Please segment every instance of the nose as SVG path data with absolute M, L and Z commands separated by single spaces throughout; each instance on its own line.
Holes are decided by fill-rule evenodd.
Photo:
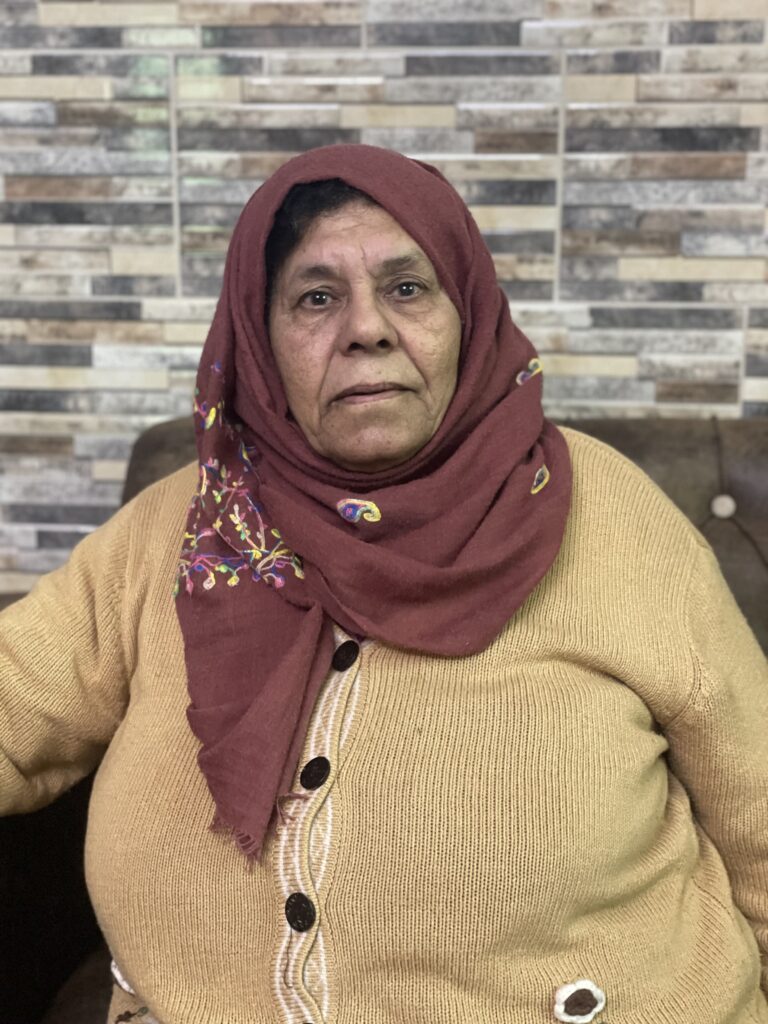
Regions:
M 342 328 L 340 340 L 344 352 L 365 351 L 387 351 L 397 346 L 398 336 L 396 328 L 388 314 L 386 307 L 374 289 L 367 289 L 354 290 L 347 301 L 347 313 Z

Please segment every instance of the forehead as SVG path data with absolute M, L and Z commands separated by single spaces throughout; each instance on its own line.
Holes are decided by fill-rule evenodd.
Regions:
M 346 205 L 338 210 L 319 215 L 308 228 L 304 236 L 289 256 L 283 269 L 285 278 L 305 273 L 308 268 L 321 267 L 340 270 L 350 267 L 364 265 L 369 272 L 388 271 L 423 265 L 432 267 L 430 260 L 417 243 L 393 217 L 379 206 L 355 202 Z

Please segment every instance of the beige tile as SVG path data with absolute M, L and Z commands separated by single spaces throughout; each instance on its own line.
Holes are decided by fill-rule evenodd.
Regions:
M 179 10 L 180 23 L 217 26 L 240 25 L 267 26 L 276 25 L 283 26 L 357 24 L 361 17 L 361 5 L 355 0 L 328 0 L 322 3 L 221 2 L 193 2 L 182 0 Z
M 15 245 L 15 232 L 14 225 L 8 224 L 2 224 L 0 227 L 0 246 L 11 246 Z
M 556 354 L 550 353 L 542 358 L 543 366 L 543 372 L 551 376 L 593 376 L 626 377 L 633 378 L 637 376 L 638 362 L 636 356 L 616 356 L 578 355 Z
M 757 127 L 764 128 L 768 123 L 768 103 L 756 103 L 745 104 L 740 109 L 739 125 L 746 127 Z
M 114 481 L 121 482 L 125 479 L 127 467 L 127 460 L 105 460 L 97 459 L 92 461 L 91 466 L 91 478 L 95 481 Z
M 494 154 L 485 158 L 480 154 L 468 156 L 430 158 L 429 162 L 438 169 L 450 180 L 455 182 L 469 180 L 553 179 L 557 177 L 559 172 L 559 159 L 551 156 L 510 156 Z
M 768 401 L 768 378 L 745 378 L 742 383 L 742 400 L 747 401 Z
M 565 80 L 565 95 L 566 101 L 571 103 L 604 101 L 617 102 L 634 102 L 636 95 L 636 75 L 570 75 Z
M 166 322 L 162 324 L 163 334 L 163 340 L 168 343 L 179 344 L 188 344 L 205 343 L 210 324 L 202 322 Z
M 637 100 L 642 101 L 680 101 L 685 102 L 710 100 L 717 101 L 736 101 L 763 100 L 768 92 L 768 75 L 760 74 L 716 75 L 637 75 Z
M 84 26 L 133 26 L 176 25 L 179 19 L 179 8 L 177 4 L 169 3 L 118 3 L 86 2 L 79 3 L 58 2 L 38 4 L 38 12 L 41 26 L 61 26 L 65 27 Z
M 38 344 L 65 344 L 94 342 L 105 343 L 113 342 L 118 343 L 129 342 L 139 344 L 158 342 L 163 340 L 162 325 L 146 321 L 92 320 L 40 320 L 32 319 L 27 322 L 28 342 Z
M 221 76 L 217 77 L 199 76 L 186 76 L 176 78 L 176 93 L 179 101 L 215 101 L 239 103 L 242 101 L 242 80 L 236 76 Z
M 558 223 L 558 211 L 555 207 L 539 206 L 470 206 L 470 211 L 482 231 L 533 230 L 556 230 Z
M 85 270 L 100 274 L 109 273 L 109 256 L 105 250 L 39 249 L 16 248 L 8 250 L 0 250 L 0 270 L 55 271 Z
M 384 78 L 365 77 L 325 78 L 249 77 L 242 80 L 243 102 L 268 103 L 305 103 L 342 102 L 358 104 L 384 101 Z
M 554 258 L 548 255 L 536 256 L 523 256 L 512 254 L 495 254 L 493 258 L 497 275 L 500 280 L 508 281 L 521 280 L 550 281 L 555 279 L 556 268 Z
M 0 594 L 24 594 L 29 592 L 42 574 L 5 571 L 0 573 Z
M 768 0 L 741 0 L 736 7 L 730 7 L 724 4 L 722 0 L 693 0 L 693 18 L 697 20 L 721 20 L 731 17 L 743 20 L 768 18 Z
M 110 79 L 101 77 L 55 75 L 51 76 L 10 76 L 0 77 L 0 99 L 87 99 L 94 100 L 112 98 L 112 83 Z
M 746 334 L 746 342 L 747 350 L 753 352 L 764 352 L 768 355 L 768 329 L 749 329 Z
M 649 259 L 643 258 L 625 257 L 618 260 L 618 276 L 620 280 L 683 281 L 764 281 L 766 272 L 766 261 L 761 259 L 704 259 L 677 257 Z
M 196 299 L 186 298 L 151 298 L 142 300 L 142 319 L 147 320 L 170 321 L 178 320 L 201 321 L 210 323 L 215 312 L 218 298 Z
M 177 254 L 174 247 L 147 247 L 115 246 L 110 249 L 111 257 L 111 273 L 118 275 L 160 275 L 175 274 L 177 267 Z
M 165 390 L 168 386 L 168 372 L 164 369 L 123 371 L 114 369 L 97 369 L 90 367 L 69 367 L 7 366 L 3 369 L 3 387 L 25 390 Z
M 49 299 L 53 297 L 70 298 L 86 298 L 91 296 L 90 277 L 84 274 L 49 273 L 43 274 L 22 271 L 18 273 L 0 273 L 0 296 L 7 298 L 20 298 L 29 297 Z
M 427 105 L 383 105 L 351 105 L 342 107 L 340 125 L 345 128 L 388 127 L 396 128 L 403 127 L 454 127 L 456 122 L 456 108 L 452 105 L 439 106 Z
M 753 304 L 768 305 L 768 283 L 762 282 L 721 282 L 705 283 L 702 290 L 702 298 L 703 302 L 744 304 Z

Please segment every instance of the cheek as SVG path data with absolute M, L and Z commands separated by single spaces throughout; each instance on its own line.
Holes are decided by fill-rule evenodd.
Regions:
M 324 373 L 324 367 L 319 347 L 307 344 L 306 338 L 294 335 L 290 332 L 277 332 L 272 343 L 273 351 L 282 382 L 289 408 L 301 425 L 312 422 L 316 419 L 319 408 L 319 399 Z

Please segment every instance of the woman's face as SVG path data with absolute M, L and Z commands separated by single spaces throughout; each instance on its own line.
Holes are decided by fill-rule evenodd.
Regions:
M 269 316 L 270 340 L 291 412 L 312 448 L 346 469 L 373 472 L 399 465 L 420 450 L 437 431 L 455 391 L 462 325 L 456 309 L 442 288 L 430 260 L 398 223 L 380 207 L 353 201 L 335 212 L 318 216 L 281 268 L 272 295 Z

